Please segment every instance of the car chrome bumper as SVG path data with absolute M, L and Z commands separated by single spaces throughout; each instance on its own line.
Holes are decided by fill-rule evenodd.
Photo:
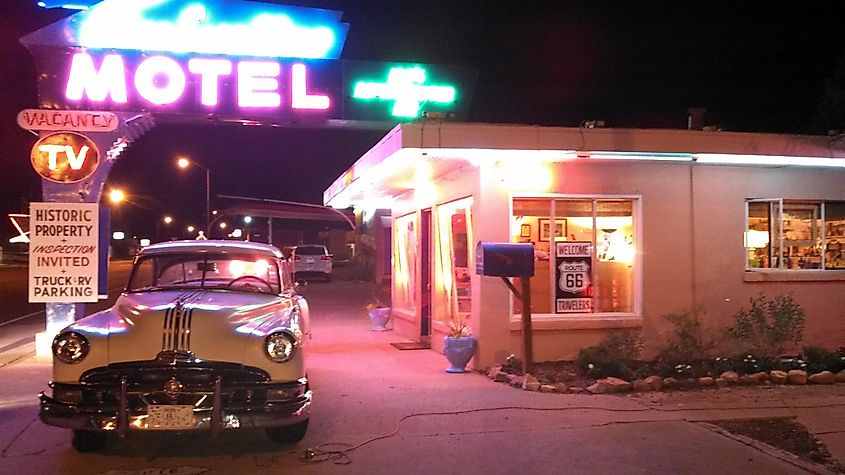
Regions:
M 211 395 L 211 405 L 193 408 L 191 428 L 165 429 L 149 427 L 147 423 L 148 416 L 144 408 L 129 408 L 129 394 L 125 380 L 121 384 L 120 397 L 116 404 L 111 405 L 91 403 L 67 402 L 49 396 L 43 392 L 39 394 L 40 404 L 40 420 L 46 424 L 70 429 L 104 431 L 116 431 L 121 437 L 131 430 L 173 430 L 177 431 L 210 430 L 213 434 L 225 429 L 283 427 L 303 422 L 309 418 L 312 392 L 307 386 L 307 381 L 304 378 L 295 383 L 268 383 L 256 385 L 256 390 L 262 390 L 278 388 L 297 389 L 298 397 L 282 401 L 267 401 L 261 404 L 223 403 L 219 378 Z M 61 386 L 84 388 L 85 384 Z

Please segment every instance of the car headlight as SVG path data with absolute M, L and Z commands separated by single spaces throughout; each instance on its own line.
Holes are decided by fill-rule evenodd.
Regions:
M 81 334 L 74 332 L 66 332 L 59 335 L 53 340 L 52 351 L 56 358 L 65 363 L 70 364 L 78 363 L 85 359 L 89 352 L 89 343 L 86 337 Z
M 296 344 L 295 338 L 290 334 L 283 332 L 278 332 L 269 335 L 265 340 L 265 350 L 268 356 L 272 361 L 281 363 L 289 360 L 292 356 L 294 352 Z

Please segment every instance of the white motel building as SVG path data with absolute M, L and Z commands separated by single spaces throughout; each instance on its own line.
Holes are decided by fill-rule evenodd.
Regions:
M 665 314 L 700 309 L 707 327 L 729 326 L 739 308 L 748 308 L 750 297 L 789 294 L 806 310 L 804 343 L 836 349 L 845 343 L 845 141 L 825 137 L 680 130 L 549 127 L 428 121 L 397 125 L 324 192 L 324 204 L 338 208 L 352 206 L 372 222 L 381 251 L 388 254 L 394 332 L 440 351 L 449 320 L 465 319 L 479 343 L 473 365 L 478 369 L 502 362 L 507 355 L 521 352 L 520 303 L 499 278 L 475 275 L 475 251 L 477 242 L 532 242 L 535 248 L 531 295 L 535 362 L 576 358 L 579 349 L 595 344 L 617 329 L 638 329 L 646 340 L 646 353 L 657 351 L 671 330 Z

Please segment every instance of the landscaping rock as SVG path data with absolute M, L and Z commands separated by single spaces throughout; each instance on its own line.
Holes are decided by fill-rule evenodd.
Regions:
M 539 392 L 546 393 L 553 393 L 557 392 L 557 389 L 555 385 L 551 385 L 546 384 L 539 386 Z
M 835 374 L 834 378 L 835 382 L 845 382 L 845 370 L 842 370 Z
M 751 385 L 764 383 L 768 377 L 768 373 L 762 372 L 752 374 L 744 375 L 740 378 L 740 383 Z
M 509 383 L 512 387 L 521 388 L 523 384 L 525 379 L 523 376 L 515 375 L 509 375 Z
M 604 379 L 599 380 L 594 384 L 587 388 L 588 391 L 594 394 L 612 394 L 630 391 L 632 387 L 631 383 L 615 377 L 609 377 Z
M 724 388 L 728 386 L 728 381 L 723 378 L 720 377 L 715 379 L 715 384 L 717 388 Z
M 739 383 L 740 379 L 738 374 L 736 372 L 732 371 L 726 371 L 726 372 L 721 373 L 720 378 L 724 380 L 729 384 L 735 384 Z
M 558 383 L 554 385 L 555 389 L 555 392 L 560 393 L 567 393 L 569 389 L 566 383 Z
M 537 378 L 529 373 L 524 376 L 524 378 L 521 386 L 523 390 L 532 391 L 538 391 L 541 385 Z
M 757 384 L 761 384 L 765 383 L 768 379 L 770 375 L 766 372 L 762 371 L 752 374 L 751 377 L 755 380 Z
M 641 379 L 637 379 L 632 383 L 632 387 L 635 392 L 648 392 L 653 391 L 652 387 L 646 381 Z
M 487 374 L 489 378 L 495 380 L 496 376 L 500 373 L 501 373 L 501 366 L 495 366 L 491 368 L 490 369 Z
M 807 384 L 808 376 L 806 372 L 802 370 L 790 370 L 788 373 L 788 384 L 801 385 Z
M 822 371 L 822 372 L 810 375 L 808 379 L 809 383 L 816 384 L 831 384 L 834 382 L 835 376 L 831 371 Z
M 581 394 L 587 392 L 584 388 L 580 387 L 569 387 L 567 392 L 569 393 L 576 394 Z
M 662 389 L 678 389 L 680 385 L 677 379 L 670 377 L 668 377 L 662 380 Z
M 770 372 L 769 378 L 772 383 L 775 384 L 781 385 L 786 383 L 788 379 L 788 375 L 786 372 L 778 370 L 774 370 Z
M 651 375 L 644 379 L 645 383 L 648 384 L 652 391 L 659 391 L 662 386 L 664 381 L 662 377 L 655 375 Z
M 495 375 L 493 379 L 496 382 L 509 382 L 511 374 L 501 371 Z
M 698 385 L 701 387 L 709 387 L 714 386 L 715 382 L 714 378 L 710 377 L 701 377 L 696 381 L 698 381 Z

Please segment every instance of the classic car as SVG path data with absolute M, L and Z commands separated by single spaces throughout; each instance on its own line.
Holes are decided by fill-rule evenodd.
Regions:
M 40 419 L 46 424 L 72 429 L 72 444 L 77 451 L 92 451 L 103 447 L 110 433 L 122 437 L 132 431 L 177 431 L 207 430 L 215 435 L 225 429 L 264 428 L 270 440 L 289 444 L 303 439 L 308 426 L 312 393 L 306 376 L 303 346 L 309 334 L 309 308 L 292 278 L 291 266 L 278 249 L 270 245 L 246 242 L 200 240 L 160 243 L 143 248 L 135 258 L 127 287 L 110 309 L 82 318 L 58 333 L 53 342 L 53 378 L 49 385 L 52 394 L 40 393 Z

